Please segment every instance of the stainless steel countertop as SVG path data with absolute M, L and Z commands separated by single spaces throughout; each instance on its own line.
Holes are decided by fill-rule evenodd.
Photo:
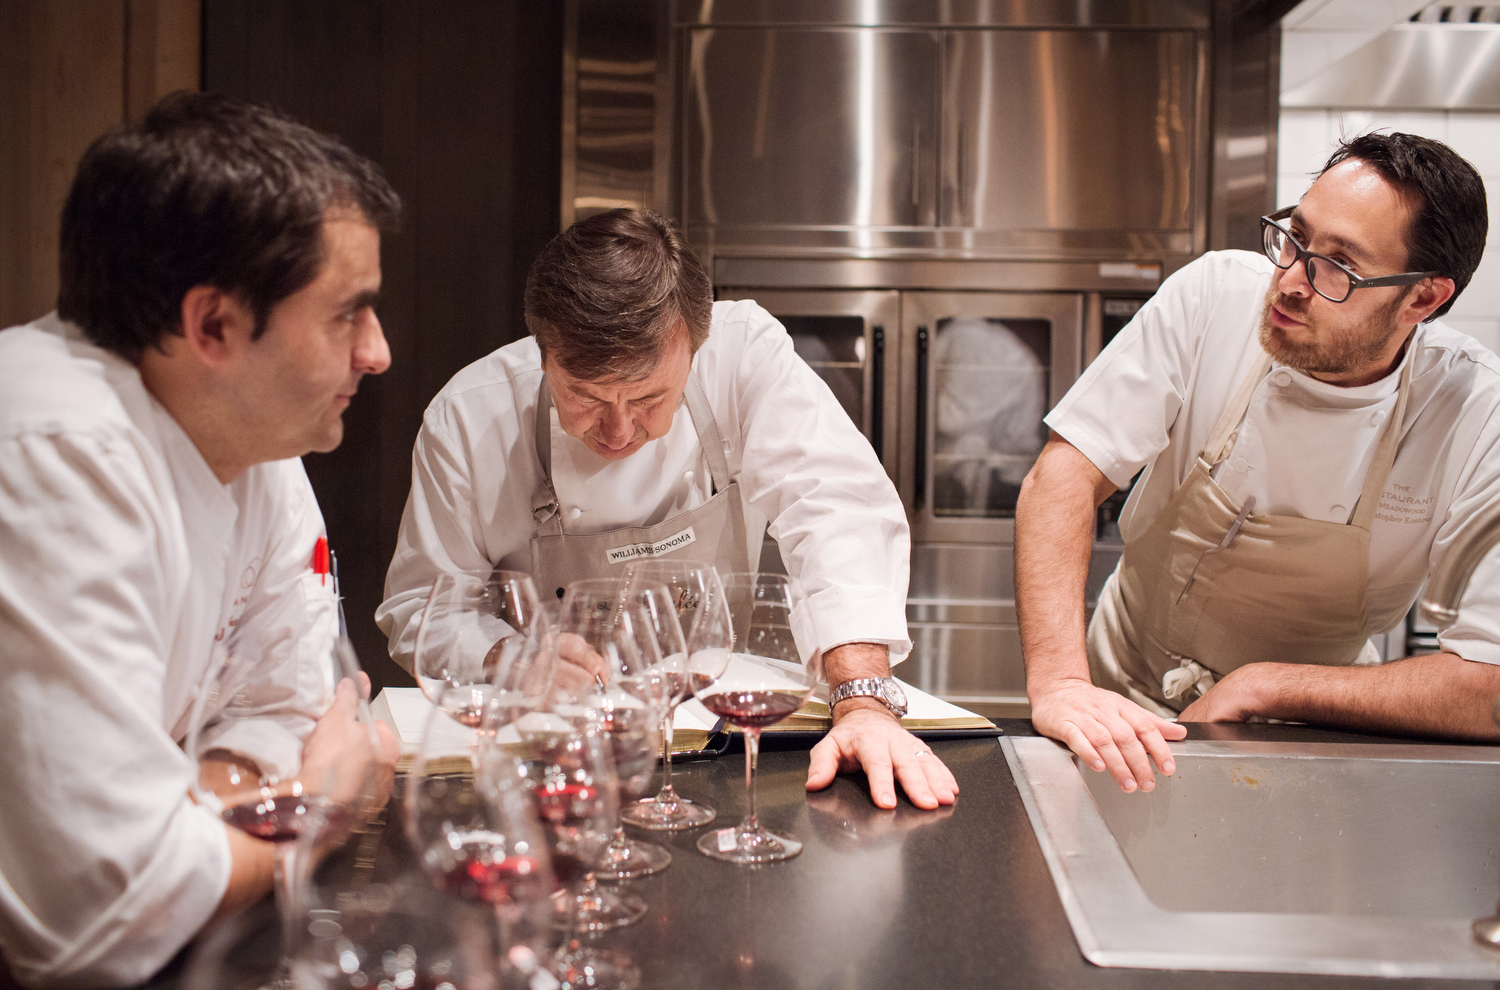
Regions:
M 801 858 L 752 870 L 709 860 L 693 850 L 698 831 L 652 836 L 672 847 L 675 862 L 663 873 L 632 885 L 651 905 L 643 923 L 602 937 L 601 944 L 631 953 L 644 973 L 643 988 L 928 988 L 932 987 L 1095 988 L 1346 988 L 1374 986 L 1373 978 L 1304 975 L 1100 969 L 1083 960 L 997 739 L 979 739 L 934 743 L 959 780 L 963 792 L 955 808 L 924 813 L 906 804 L 886 813 L 871 806 L 862 775 L 843 776 L 821 794 L 804 794 L 807 753 L 802 749 L 762 752 L 759 795 L 762 820 L 773 829 L 789 829 L 808 844 Z M 743 758 L 733 752 L 714 762 L 679 765 L 678 787 L 687 796 L 705 799 L 730 818 L 743 809 Z M 1305 739 L 1380 746 L 1384 739 L 1280 726 L 1192 726 L 1192 738 Z M 374 873 L 387 877 L 409 866 L 411 857 L 393 814 L 375 859 Z M 249 925 L 258 932 L 255 953 L 274 955 L 274 912 L 264 903 Z M 1500 983 L 1404 980 L 1402 986 L 1476 988 Z M 160 988 L 180 986 L 180 963 L 152 982 Z M 352 854 L 324 869 L 325 881 L 352 867 Z M 1033 735 L 1029 722 L 1014 720 L 1003 724 L 1012 735 Z

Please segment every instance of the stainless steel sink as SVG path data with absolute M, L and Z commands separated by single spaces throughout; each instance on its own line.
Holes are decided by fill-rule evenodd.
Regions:
M 1480 747 L 1266 743 L 1193 741 L 1172 744 L 1178 769 L 1149 793 L 1123 794 L 1109 777 L 1081 767 L 1063 747 L 1047 739 L 1007 737 L 1001 742 L 1082 952 L 1099 966 L 1500 980 L 1500 952 L 1475 944 L 1469 927 L 1475 918 L 1494 913 L 1500 894 L 1500 750 Z

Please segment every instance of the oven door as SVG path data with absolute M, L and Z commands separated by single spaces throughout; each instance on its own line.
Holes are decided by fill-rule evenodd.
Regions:
M 902 445 L 899 486 L 908 509 L 914 542 L 1013 543 L 1016 502 L 1022 482 L 1048 437 L 1042 418 L 1080 375 L 1084 298 L 1081 293 L 911 292 L 902 296 L 901 435 L 911 439 Z
M 767 290 L 720 288 L 716 295 L 721 300 L 753 299 L 778 319 L 788 330 L 797 354 L 820 376 L 874 448 L 894 482 L 898 459 L 897 414 L 897 368 L 894 346 L 900 323 L 900 293 L 895 291 Z

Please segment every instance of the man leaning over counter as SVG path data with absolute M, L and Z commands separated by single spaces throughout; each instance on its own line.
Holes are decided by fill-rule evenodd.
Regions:
M 228 826 L 188 795 L 198 765 L 180 748 L 198 695 L 229 654 L 254 659 L 254 675 L 235 699 L 264 716 L 206 729 L 218 763 L 291 776 L 334 766 L 361 775 L 373 759 L 392 774 L 399 747 L 383 726 L 379 753 L 355 715 L 357 686 L 343 682 L 331 706 L 298 670 L 334 647 L 337 602 L 310 566 L 324 523 L 298 456 L 339 445 L 343 411 L 363 375 L 384 371 L 390 356 L 372 307 L 380 282 L 378 227 L 394 221 L 400 203 L 372 165 L 328 138 L 267 110 L 218 97 L 182 94 L 163 100 L 140 121 L 96 140 L 80 163 L 62 218 L 59 311 L 0 333 L 0 747 L 0 948 L 16 977 L 29 986 L 135 986 L 165 964 L 203 925 L 267 894 L 272 887 L 273 846 Z
M 812 751 L 807 788 L 825 788 L 839 770 L 865 769 L 876 805 L 895 807 L 894 775 L 915 805 L 928 809 L 953 802 L 958 789 L 950 772 L 925 744 L 904 730 L 890 704 L 889 668 L 911 650 L 904 619 L 910 539 L 902 504 L 873 451 L 822 381 L 795 353 L 785 328 L 753 302 L 713 302 L 709 277 L 672 222 L 654 213 L 617 209 L 578 222 L 547 245 L 530 271 L 524 296 L 529 337 L 503 347 L 459 372 L 428 406 L 413 454 L 413 482 L 377 621 L 389 637 L 391 655 L 409 669 L 426 590 L 442 572 L 486 577 L 497 567 L 531 572 L 543 596 L 557 594 L 569 581 L 621 572 L 626 562 L 610 562 L 610 549 L 640 544 L 675 546 L 664 559 L 713 563 L 722 572 L 755 570 L 767 521 L 788 566 L 794 590 L 793 635 L 805 656 L 819 650 L 834 699 L 834 728 Z
M 1211 252 L 1172 275 L 1046 418 L 1053 435 L 1024 484 L 1017 511 L 1017 598 L 1034 724 L 1128 790 L 1153 788 L 1152 765 L 1174 772 L 1167 740 L 1185 737 L 1180 721 L 1286 720 L 1391 733 L 1494 739 L 1489 703 L 1500 691 L 1500 591 L 1475 586 L 1440 639 L 1441 653 L 1382 664 L 1367 639 L 1398 624 L 1462 526 L 1500 494 L 1500 358 L 1439 321 L 1468 283 L 1483 254 L 1488 221 L 1484 185 L 1473 167 L 1439 141 L 1395 133 L 1363 135 L 1340 145 L 1298 205 L 1262 219 L 1264 252 Z M 1120 519 L 1125 550 L 1084 633 L 1084 588 L 1096 506 L 1142 471 Z

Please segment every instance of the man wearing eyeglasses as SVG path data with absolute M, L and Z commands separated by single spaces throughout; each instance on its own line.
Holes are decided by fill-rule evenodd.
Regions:
M 1440 142 L 1405 134 L 1369 134 L 1341 144 L 1299 204 L 1262 219 L 1264 253 L 1211 252 L 1172 275 L 1046 418 L 1052 437 L 1022 487 L 1016 529 L 1017 598 L 1034 724 L 1129 791 L 1153 789 L 1152 761 L 1166 774 L 1175 771 L 1166 741 L 1186 736 L 1180 721 L 1287 720 L 1376 731 L 1479 739 L 1498 737 L 1489 704 L 1500 691 L 1500 595 L 1477 577 L 1436 654 L 1382 664 L 1368 637 L 1396 627 L 1465 522 L 1500 493 L 1500 358 L 1441 322 L 1483 255 L 1488 219 L 1483 183 L 1473 167 Z M 1126 548 L 1084 632 L 1084 590 L 1096 506 L 1140 472 L 1119 524 Z

